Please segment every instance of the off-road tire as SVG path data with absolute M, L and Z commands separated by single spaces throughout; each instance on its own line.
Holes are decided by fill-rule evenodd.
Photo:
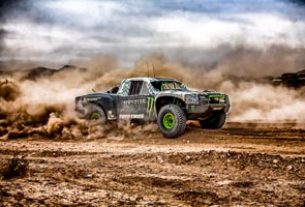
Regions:
M 87 119 L 91 121 L 96 121 L 101 124 L 106 124 L 107 120 L 106 114 L 105 114 L 104 110 L 100 107 L 96 105 L 92 104 L 87 104 L 86 107 L 86 115 L 85 113 L 86 119 Z
M 173 104 L 170 104 L 163 106 L 158 114 L 157 121 L 157 123 L 161 132 L 165 137 L 170 138 L 175 138 L 181 135 L 185 132 L 186 126 L 186 116 L 184 112 L 179 106 Z M 170 119 L 171 120 L 173 121 L 171 123 Z
M 222 110 L 220 111 L 216 111 L 212 112 L 212 113 L 211 117 L 205 120 L 201 120 L 200 122 L 201 128 L 210 129 L 217 129 L 222 128 L 225 123 L 226 119 L 226 113 Z
M 282 79 L 282 84 L 285 86 L 289 87 L 293 87 L 297 88 L 299 84 L 298 78 L 297 74 L 293 73 L 285 73 L 281 75 Z

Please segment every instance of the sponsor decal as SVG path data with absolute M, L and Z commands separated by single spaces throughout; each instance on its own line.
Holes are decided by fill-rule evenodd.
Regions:
M 84 98 L 84 101 L 87 102 L 92 101 L 96 101 L 100 99 L 99 97 L 91 97 L 87 98 Z
M 123 114 L 119 115 L 119 118 L 122 119 L 144 119 L 144 114 Z
M 147 113 L 149 117 L 151 117 L 153 113 L 154 109 L 154 97 L 147 97 Z
M 123 101 L 123 105 L 134 105 L 145 104 L 145 99 L 128 99 Z
M 180 106 L 180 102 L 179 99 L 175 98 L 174 100 L 174 104 L 176 104 L 176 105 Z

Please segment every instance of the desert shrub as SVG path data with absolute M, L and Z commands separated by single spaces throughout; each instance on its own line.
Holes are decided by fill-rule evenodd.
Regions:
M 11 159 L 10 159 L 6 165 L 4 165 L 4 167 L 2 170 L 2 177 L 5 179 L 11 179 L 17 177 L 22 177 L 26 175 L 29 167 L 29 163 L 28 160 L 24 159 L 24 157 L 18 158 L 19 157 L 15 157 Z

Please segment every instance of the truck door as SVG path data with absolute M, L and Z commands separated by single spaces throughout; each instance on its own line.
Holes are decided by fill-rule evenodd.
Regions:
M 147 83 L 143 81 L 140 81 L 136 80 L 134 81 L 130 81 L 129 86 L 125 93 L 126 94 L 122 93 L 119 98 L 119 118 L 122 119 L 148 119 L 148 111 L 147 109 L 149 93 Z M 127 93 L 128 90 L 128 95 Z

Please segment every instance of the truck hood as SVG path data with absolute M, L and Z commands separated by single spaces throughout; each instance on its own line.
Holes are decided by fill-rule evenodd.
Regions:
M 85 94 L 87 95 L 78 96 L 74 99 L 77 101 L 94 101 L 98 100 L 102 97 L 108 96 L 110 94 L 106 93 L 96 92 L 95 93 Z
M 216 95 L 225 95 L 224 93 L 216 91 L 204 90 L 206 91 L 198 91 L 184 90 L 186 91 L 178 90 L 165 90 L 167 91 L 158 92 L 158 95 L 162 96 L 165 95 L 177 95 L 182 96 L 184 97 L 185 95 L 192 94 L 194 95 L 195 94 L 203 96 Z

